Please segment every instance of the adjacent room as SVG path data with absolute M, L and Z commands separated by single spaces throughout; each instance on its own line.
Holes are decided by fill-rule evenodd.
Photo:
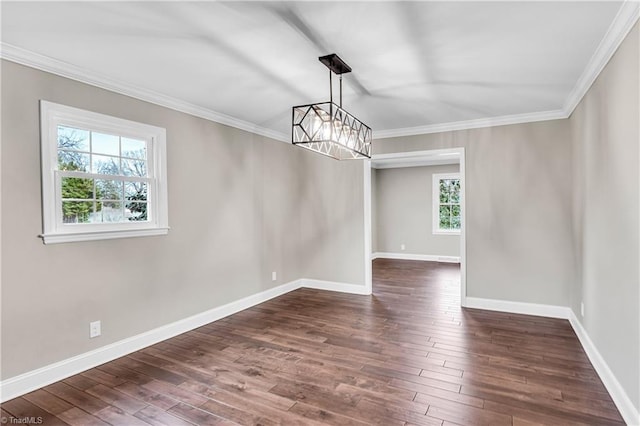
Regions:
M 0 420 L 2 424 L 123 425 L 638 425 L 640 420 L 640 1 L 457 1 L 378 2 L 298 1 L 1 2 L 0 7 L 0 168 Z

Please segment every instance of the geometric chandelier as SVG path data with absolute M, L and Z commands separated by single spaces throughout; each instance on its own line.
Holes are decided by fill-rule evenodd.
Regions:
M 319 57 L 319 60 L 329 68 L 330 100 L 326 102 L 296 106 L 292 107 L 292 143 L 313 151 L 339 160 L 371 158 L 372 129 L 342 108 L 342 74 L 351 72 L 351 68 L 335 54 Z M 332 72 L 340 76 L 340 89 L 339 106 L 333 102 Z

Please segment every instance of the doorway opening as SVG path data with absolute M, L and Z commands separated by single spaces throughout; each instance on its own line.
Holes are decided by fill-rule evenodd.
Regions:
M 374 155 L 364 166 L 365 254 L 365 282 L 369 293 L 373 292 L 373 274 L 372 263 L 376 258 L 431 261 L 446 263 L 459 261 L 460 273 L 459 278 L 460 306 L 466 306 L 466 244 L 465 153 L 464 148 L 443 149 Z M 389 199 L 376 201 L 376 181 L 372 182 L 372 176 L 388 169 L 395 169 L 416 168 L 401 172 L 409 176 L 421 173 L 432 173 L 429 177 L 430 187 L 424 184 L 420 190 L 420 182 L 412 182 L 411 187 L 398 187 L 386 193 L 396 194 Z M 433 234 L 434 238 L 404 243 L 401 236 L 392 242 L 393 236 L 385 235 L 386 241 L 377 241 L 383 236 L 379 235 L 380 210 L 375 207 L 381 203 L 387 203 L 384 207 L 387 216 L 403 224 L 406 236 L 414 226 L 417 232 Z M 403 200 L 422 204 L 417 208 L 424 209 L 424 203 L 428 202 L 430 213 L 424 215 L 426 223 L 413 222 L 394 213 L 395 203 L 402 204 Z M 449 186 L 456 194 L 448 199 Z M 449 248 L 434 248 L 428 244 L 441 244 L 437 246 Z M 435 173 L 444 171 L 457 173 Z M 414 216 L 413 221 L 420 220 Z M 438 192 L 441 187 L 442 193 Z

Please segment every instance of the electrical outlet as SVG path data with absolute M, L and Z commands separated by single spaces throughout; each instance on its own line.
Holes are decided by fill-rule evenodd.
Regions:
M 90 323 L 90 338 L 94 338 L 100 336 L 101 334 L 101 321 L 95 321 Z
M 404 251 L 405 249 L 405 244 L 401 244 L 400 247 L 401 251 Z
M 273 271 L 272 274 L 272 281 L 276 281 L 277 279 L 277 275 L 276 271 Z
M 581 302 L 580 308 L 581 312 L 581 316 L 584 317 L 585 313 L 585 311 L 584 302 Z

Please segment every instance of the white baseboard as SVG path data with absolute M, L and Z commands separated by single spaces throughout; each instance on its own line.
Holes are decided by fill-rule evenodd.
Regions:
M 6 401 L 74 375 L 175 336 L 218 320 L 302 287 L 355 294 L 370 294 L 364 285 L 359 285 L 308 279 L 299 279 L 192 316 L 122 340 L 102 347 L 28 372 L 5 380 L 0 382 L 0 402 Z
M 518 302 L 470 297 L 466 296 L 466 300 L 465 307 L 495 311 L 512 313 L 564 319 L 568 319 L 571 311 L 568 307 L 560 306 Z
M 429 255 L 418 254 L 400 253 L 380 252 L 376 252 L 371 255 L 372 260 L 379 258 L 390 259 L 409 260 L 430 261 L 450 263 L 460 263 L 460 256 L 451 256 Z
M 567 319 L 570 323 L 589 359 L 613 400 L 626 423 L 631 426 L 640 426 L 640 413 L 631 400 L 589 337 L 587 333 L 571 308 L 562 306 L 516 302 L 500 300 L 466 297 L 465 307 L 512 313 L 531 315 L 554 318 Z
M 339 292 L 362 295 L 368 295 L 372 292 L 363 285 L 350 284 L 344 283 L 326 281 L 311 279 L 302 279 L 301 287 Z
M 310 279 L 299 279 L 227 304 L 97 349 L 14 377 L 0 382 L 0 401 L 4 402 L 27 393 L 154 344 L 249 308 L 302 287 L 362 295 L 371 294 L 364 285 L 359 285 Z M 565 319 L 569 320 L 588 357 L 627 424 L 632 425 L 640 425 L 640 414 L 591 340 L 572 310 L 568 307 L 467 297 L 464 307 Z
M 0 401 L 6 401 L 110 361 L 183 333 L 228 316 L 299 288 L 303 280 L 296 280 L 195 315 L 119 341 L 102 347 L 40 368 L 2 381 L 0 385 Z
M 586 331 L 572 310 L 568 308 L 570 312 L 569 320 L 577 336 L 589 359 L 613 400 L 624 420 L 630 426 L 636 426 L 640 425 L 640 413 L 631 400 L 588 335 Z

